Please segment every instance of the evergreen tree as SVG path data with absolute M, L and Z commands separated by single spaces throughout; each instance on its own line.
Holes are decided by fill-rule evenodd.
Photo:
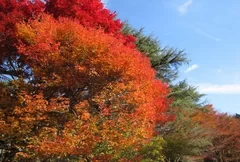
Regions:
M 184 50 L 179 50 L 174 48 L 168 47 L 162 47 L 160 43 L 157 38 L 154 38 L 153 35 L 145 36 L 143 28 L 137 30 L 133 28 L 129 25 L 128 24 L 124 26 L 123 31 L 126 34 L 132 35 L 136 37 L 136 46 L 139 51 L 146 55 L 150 59 L 152 67 L 157 71 L 157 73 L 156 77 L 161 79 L 166 82 L 170 83 L 176 79 L 178 77 L 179 71 L 178 72 L 179 67 L 183 65 L 183 64 L 187 64 L 189 61 L 186 57 Z

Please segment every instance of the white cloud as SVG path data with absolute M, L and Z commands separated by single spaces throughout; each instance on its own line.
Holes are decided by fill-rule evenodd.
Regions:
M 197 86 L 200 92 L 206 94 L 240 94 L 240 84 L 226 84 L 222 85 L 214 84 L 198 84 L 198 86 Z
M 178 7 L 178 12 L 182 15 L 186 14 L 189 8 L 192 4 L 193 1 L 192 0 L 188 0 L 188 1 Z
M 195 64 L 191 66 L 184 72 L 186 73 L 190 72 L 198 68 L 199 66 L 196 64 Z
M 199 28 L 196 28 L 195 31 L 197 33 L 208 38 L 217 42 L 220 42 L 222 40 L 219 38 L 215 37 L 208 33 L 204 31 Z
M 104 7 L 107 7 L 107 5 L 109 1 L 110 0 L 101 0 L 101 1 L 104 5 Z

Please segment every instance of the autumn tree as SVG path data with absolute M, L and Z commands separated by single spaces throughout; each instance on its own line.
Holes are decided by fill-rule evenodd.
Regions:
M 124 25 L 117 17 L 116 19 L 116 12 L 112 12 L 104 7 L 100 0 L 67 0 L 69 1 L 63 0 L 48 0 L 50 1 L 46 1 L 46 5 L 45 12 L 51 14 L 56 18 L 63 17 L 71 18 L 76 20 L 85 27 L 90 28 L 94 28 L 103 30 L 104 32 L 113 34 L 113 36 L 123 40 L 123 43 L 128 46 L 134 48 L 135 37 L 130 34 L 125 34 L 121 32 L 122 29 Z
M 44 1 L 36 0 L 0 0 L 0 134 L 0 143 L 1 161 L 165 161 L 186 161 L 186 157 L 214 158 L 220 161 L 239 161 L 239 119 L 225 114 L 220 114 L 213 110 L 211 106 L 201 103 L 203 95 L 197 92 L 196 88 L 191 86 L 185 81 L 173 84 L 178 75 L 180 66 L 189 62 L 184 51 L 162 46 L 157 39 L 152 36 L 146 36 L 142 30 L 136 30 L 116 19 L 116 13 L 104 8 L 100 0 L 48 0 Z M 175 120 L 165 124 L 175 116 Z
M 125 45 L 130 47 L 134 47 L 135 38 L 130 35 L 122 34 L 121 30 L 123 25 L 119 19 L 116 19 L 116 13 L 110 11 L 104 8 L 100 0 L 73 0 L 69 1 L 61 0 L 51 0 L 47 1 L 35 0 L 1 0 L 0 3 L 0 33 L 1 31 L 0 40 L 1 45 L 0 48 L 1 53 L 0 58 L 0 80 L 4 81 L 9 80 L 15 79 L 20 77 L 26 79 L 31 79 L 31 71 L 25 63 L 23 58 L 18 53 L 16 46 L 17 41 L 16 38 L 16 24 L 24 21 L 26 22 L 30 19 L 36 18 L 43 13 L 47 13 L 52 15 L 56 18 L 63 17 L 74 19 L 87 28 L 94 28 L 104 30 L 104 32 L 113 34 L 115 38 L 116 37 L 123 40 Z
M 196 121 L 193 119 L 196 115 L 199 110 L 197 108 L 193 109 L 186 108 L 186 109 L 177 107 L 170 111 L 173 112 L 175 111 L 176 118 L 175 116 L 175 121 L 168 123 L 165 127 L 169 129 L 166 132 L 163 136 L 166 142 L 166 144 L 164 148 L 164 154 L 167 162 L 168 161 L 187 161 L 187 159 L 191 159 L 195 158 L 200 159 L 204 159 L 205 155 L 205 152 L 209 150 L 209 149 L 212 145 L 212 140 L 211 133 Z
M 204 156 L 200 157 L 212 144 L 210 135 L 208 131 L 204 128 L 196 121 L 193 118 L 198 115 L 199 110 L 205 107 L 205 102 L 200 101 L 204 95 L 199 93 L 195 87 L 191 86 L 185 81 L 182 81 L 174 85 L 171 86 L 172 91 L 170 92 L 169 97 L 173 100 L 170 105 L 169 112 L 175 115 L 175 120 L 166 124 L 162 129 L 161 133 L 166 141 L 165 150 L 165 156 L 167 160 L 172 161 L 179 161 L 183 160 L 187 158 L 195 157 L 204 158 Z
M 1 52 L 1 67 L 7 69 L 9 73 L 1 72 L 2 80 L 1 84 L 0 131 L 2 135 L 0 139 L 2 152 L 5 156 L 1 161 L 26 160 L 38 160 L 45 161 L 50 159 L 69 160 L 105 161 L 134 159 L 134 157 L 128 157 L 122 153 L 130 149 L 140 150 L 145 143 L 150 140 L 155 132 L 154 128 L 157 124 L 168 121 L 168 117 L 165 113 L 169 102 L 167 98 L 168 92 L 167 85 L 155 79 L 155 72 L 151 67 L 148 59 L 131 45 L 130 37 L 120 33 L 121 23 L 114 19 L 114 14 L 102 7 L 101 1 L 94 0 L 90 1 L 48 1 L 44 6 L 42 2 L 28 1 L 1 1 L 1 9 L 3 17 L 9 13 L 7 4 L 11 2 L 18 12 L 12 12 L 13 16 L 21 13 L 22 18 L 12 22 L 11 34 L 7 37 L 3 34 L 3 38 L 11 39 L 11 44 L 2 39 L 5 44 L 2 48 L 7 52 Z M 3 32 L 8 33 L 4 19 L 1 19 Z M 63 8 L 70 3 L 74 4 L 71 8 Z M 22 6 L 29 10 L 21 10 Z
M 240 158 L 239 153 L 240 155 L 240 136 L 239 132 L 240 126 L 240 121 L 234 117 L 227 114 L 219 113 L 213 109 L 214 108 L 210 105 L 201 110 L 193 119 L 198 122 L 207 130 L 211 131 L 212 133 L 210 134 L 212 141 L 212 147 L 209 148 L 207 157 L 211 159 L 216 159 L 220 161 L 220 162 L 227 161 L 231 162 L 234 161 L 238 161 Z
M 23 58 L 19 55 L 18 54 L 16 46 L 17 41 L 16 36 L 16 23 L 18 23 L 24 21 L 28 21 L 28 19 L 38 16 L 43 10 L 43 4 L 44 3 L 39 0 L 31 0 L 33 1 L 25 0 L 21 0 L 17 1 L 13 0 L 1 0 L 0 3 L 0 45 L 1 43 L 0 50 L 0 80 L 4 81 L 9 80 L 10 80 L 21 77 L 25 79 L 25 78 L 29 78 L 31 74 L 31 72 L 28 67 L 24 62 Z

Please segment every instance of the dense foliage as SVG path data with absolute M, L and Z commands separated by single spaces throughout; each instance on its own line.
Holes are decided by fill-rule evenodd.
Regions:
M 74 2 L 73 8 L 63 8 L 72 1 L 48 1 L 43 8 L 43 3 L 30 1 L 2 1 L 2 12 L 3 17 L 13 10 L 12 17 L 5 19 L 14 19 L 11 23 L 12 27 L 8 29 L 6 24 L 2 24 L 3 40 L 7 44 L 2 47 L 4 52 L 1 56 L 3 71 L 1 75 L 3 79 L 1 91 L 1 126 L 0 131 L 2 135 L 0 139 L 5 156 L 2 161 L 27 159 L 36 160 L 60 159 L 101 161 L 122 160 L 135 157 L 125 157 L 124 151 L 132 149 L 136 151 L 141 149 L 144 144 L 153 136 L 156 124 L 168 121 L 169 116 L 165 113 L 169 102 L 167 98 L 168 92 L 167 85 L 155 79 L 155 72 L 151 67 L 147 58 L 127 42 L 124 35 L 120 34 L 121 23 L 114 19 L 114 15 L 104 8 L 98 0 L 80 3 Z M 28 16 L 28 12 L 37 14 Z M 70 13 L 74 13 L 77 7 L 76 16 Z M 22 16 L 15 21 L 18 15 Z M 81 17 L 83 11 L 86 15 Z M 10 3 L 13 8 L 8 8 Z M 93 11 L 98 13 L 91 15 Z M 27 8 L 25 12 L 22 8 Z M 33 9 L 40 12 L 32 11 Z
M 239 115 L 234 116 L 218 113 L 213 107 L 202 102 L 202 94 L 198 93 L 196 88 L 191 86 L 185 81 L 174 84 L 173 82 L 178 76 L 178 67 L 189 62 L 184 51 L 168 47 L 162 47 L 157 39 L 152 36 L 146 36 L 142 30 L 137 30 L 117 19 L 115 13 L 105 8 L 100 0 L 0 0 L 0 120 L 0 161 L 133 161 L 151 162 L 166 161 L 170 162 L 185 161 L 207 161 L 234 162 L 240 160 L 240 124 Z

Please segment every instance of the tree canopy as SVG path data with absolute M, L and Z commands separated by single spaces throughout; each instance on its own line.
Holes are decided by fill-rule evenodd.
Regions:
M 4 161 L 21 160 L 25 159 L 34 160 L 63 159 L 77 160 L 105 161 L 126 159 L 123 151 L 131 149 L 139 150 L 155 133 L 154 127 L 159 123 L 164 123 L 169 120 L 169 116 L 165 113 L 168 107 L 169 101 L 167 97 L 168 93 L 168 85 L 155 78 L 156 71 L 151 68 L 149 60 L 129 42 L 125 41 L 131 37 L 120 33 L 121 23 L 115 19 L 115 14 L 103 8 L 102 4 L 98 0 L 78 2 L 72 1 L 56 1 L 52 0 L 44 4 L 40 1 L 1 1 L 2 28 L 3 53 L 1 53 L 2 80 L 1 106 L 0 117 L 1 126 L 0 131 L 2 135 L 0 138 L 1 146 L 5 153 Z M 7 17 L 11 11 L 12 17 Z M 8 24 L 5 19 L 11 20 Z M 65 8 L 69 5 L 73 8 Z M 6 27 L 11 24 L 11 28 Z
M 189 62 L 184 51 L 170 47 L 162 47 L 158 39 L 144 33 L 143 29 L 137 30 L 117 18 L 116 13 L 105 8 L 100 0 L 0 0 L 0 142 L 0 161 L 6 162 L 11 161 L 100 161 L 118 161 L 122 162 L 135 161 L 147 162 L 164 161 L 168 162 L 207 161 L 234 162 L 240 160 L 240 136 L 239 132 L 240 126 L 239 115 L 233 116 L 217 112 L 212 106 L 200 101 L 204 95 L 198 92 L 196 87 L 190 85 L 185 81 L 176 82 L 179 72 L 179 67 Z

